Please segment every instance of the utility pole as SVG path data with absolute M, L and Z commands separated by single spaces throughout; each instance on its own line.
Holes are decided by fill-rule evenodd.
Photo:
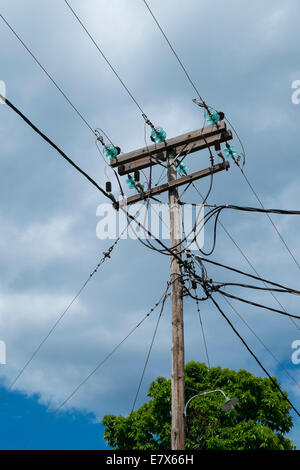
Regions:
M 178 203 L 179 198 L 177 187 L 169 189 L 170 234 L 170 248 L 176 256 L 171 256 L 171 260 L 170 279 L 172 291 L 171 295 L 172 311 L 172 365 L 171 388 L 172 392 L 171 431 L 171 440 L 172 450 L 185 450 L 185 432 L 184 411 L 185 405 L 184 382 L 185 377 L 184 370 L 184 334 L 182 285 L 180 265 L 181 255 L 181 218 L 180 207 Z M 174 157 L 169 153 L 168 158 L 169 165 L 168 168 L 168 182 L 170 183 L 177 179 L 177 171 Z
M 172 307 L 172 387 L 171 430 L 172 434 L 171 438 L 172 450 L 185 450 L 185 418 L 184 414 L 185 404 L 184 388 L 185 384 L 184 369 L 184 332 L 183 309 L 183 286 L 181 276 L 181 214 L 179 202 L 178 187 L 182 185 L 190 184 L 194 181 L 224 170 L 228 170 L 230 166 L 228 161 L 216 164 L 212 167 L 204 169 L 194 173 L 177 178 L 176 155 L 180 154 L 180 158 L 187 154 L 192 154 L 202 149 L 214 146 L 220 152 L 220 143 L 232 140 L 232 134 L 223 121 L 216 125 L 208 126 L 200 130 L 195 131 L 173 138 L 161 143 L 153 145 L 118 156 L 111 161 L 111 167 L 118 168 L 119 175 L 124 175 L 134 172 L 162 163 L 167 166 L 168 176 L 168 183 L 145 190 L 138 183 L 136 184 L 137 194 L 127 198 L 127 206 L 154 196 L 168 190 L 169 198 L 170 226 L 170 248 L 172 252 L 170 264 L 170 280 L 172 287 L 171 299 Z

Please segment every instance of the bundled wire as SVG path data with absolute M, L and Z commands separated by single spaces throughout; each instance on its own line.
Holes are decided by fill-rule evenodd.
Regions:
M 219 206 L 206 204 L 206 207 L 214 208 L 217 212 L 220 212 L 225 209 L 229 209 L 246 212 L 264 213 L 271 214 L 269 213 L 284 215 L 300 215 L 300 211 L 296 210 L 271 209 L 267 209 L 252 207 L 245 206 L 229 205 L 221 205 Z

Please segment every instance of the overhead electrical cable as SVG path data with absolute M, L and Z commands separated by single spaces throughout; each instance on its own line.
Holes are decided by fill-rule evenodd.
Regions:
M 104 190 L 84 171 L 69 158 L 56 144 L 41 131 L 37 127 L 17 108 L 6 98 L 0 94 L 0 98 L 15 112 L 37 133 L 49 144 L 71 165 L 80 173 L 91 183 L 106 197 L 112 201 L 112 196 Z
M 232 236 L 224 225 L 219 219 L 218 223 L 231 241 L 233 243 L 244 259 L 249 266 L 256 275 L 257 277 L 261 278 L 261 277 L 257 270 L 249 259 L 248 257 L 236 241 Z M 283 311 L 287 311 L 286 310 L 275 294 L 271 291 L 270 290 L 270 294 L 278 305 L 281 307 Z M 289 317 L 289 319 L 294 326 L 294 327 L 300 331 L 300 326 L 296 323 L 294 319 Z M 195 187 L 195 188 L 200 197 L 204 200 L 204 198 L 200 191 Z M 262 282 L 267 288 L 267 284 L 262 281 Z
M 149 12 L 159 29 L 169 46 L 172 52 L 176 58 L 191 85 L 205 108 L 208 109 L 208 107 L 205 102 L 203 98 L 201 96 L 196 86 L 192 80 L 186 68 L 183 64 L 171 43 L 168 38 L 166 34 L 155 16 L 153 12 L 146 1 L 147 0 L 143 0 L 143 1 Z
M 153 234 L 147 229 L 133 216 L 118 203 L 113 196 L 113 195 L 107 192 L 102 188 L 85 172 L 79 167 L 50 139 L 33 124 L 27 117 L 6 98 L 0 94 L 0 98 L 15 112 L 37 133 L 48 143 L 70 164 L 80 173 L 102 193 L 106 197 L 111 200 L 114 206 L 115 207 L 123 211 L 128 218 L 133 221 L 152 238 L 165 250 L 172 256 L 176 257 L 182 262 L 178 254 L 170 249 Z
M 248 351 L 271 381 L 273 385 L 280 393 L 284 400 L 288 402 L 291 407 L 300 418 L 300 414 L 299 412 L 290 400 L 285 392 L 283 392 L 281 388 L 277 382 L 270 374 L 249 346 L 245 340 L 240 334 L 227 316 L 223 311 L 215 300 L 210 293 L 206 293 L 211 300 L 222 316 L 230 326 L 231 328 L 241 341 L 244 345 Z
M 288 313 L 286 311 L 282 311 L 271 307 L 260 304 L 237 296 L 232 295 L 227 292 L 220 290 L 216 291 L 227 297 L 229 297 L 233 299 L 259 308 L 268 310 L 282 315 L 292 317 L 290 318 L 300 319 L 300 316 Z
M 121 84 L 132 100 L 136 105 L 143 115 L 146 116 L 141 106 L 135 98 L 132 93 L 121 78 L 117 71 L 116 70 L 103 52 L 99 45 L 97 43 L 92 36 L 77 14 L 71 6 L 67 0 L 64 0 L 66 4 L 72 13 L 86 33 L 96 48 L 111 70 L 117 78 Z
M 210 366 L 210 361 L 209 356 L 208 349 L 204 327 L 200 309 L 200 307 L 198 299 L 196 299 L 196 303 L 198 315 L 199 320 L 202 333 L 202 335 L 205 351 L 208 368 L 210 369 L 211 365 Z M 195 296 L 197 296 L 197 289 L 194 289 L 195 293 Z
M 113 142 L 108 135 L 102 128 L 97 127 L 99 128 L 93 129 L 87 120 L 73 103 L 62 89 L 49 73 L 45 67 L 41 63 L 25 43 L 13 28 L 4 17 L 1 13 L 0 16 L 5 23 L 9 28 L 18 40 L 23 46 L 46 75 L 69 104 L 80 118 L 93 134 L 97 137 L 96 142 L 100 140 L 104 146 L 104 143 L 102 139 L 99 139 L 99 130 L 103 134 L 110 143 L 110 144 L 114 146 Z M 115 176 L 119 185 L 122 196 L 124 195 L 120 181 L 118 176 L 115 170 L 113 170 Z M 98 148 L 99 152 L 101 150 Z M 105 159 L 103 160 L 107 163 Z
M 300 270 L 300 265 L 295 256 L 289 247 L 287 243 L 283 237 L 277 226 L 274 222 L 272 218 L 270 216 L 268 212 L 266 212 L 266 215 L 274 228 L 283 244 L 296 265 Z M 240 170 L 244 178 L 252 192 L 262 208 L 263 209 L 265 209 L 261 199 L 250 182 L 243 169 L 239 166 L 238 162 L 235 162 Z
M 249 324 L 237 310 L 229 300 L 224 296 L 223 298 L 239 318 L 253 334 L 263 347 L 271 356 L 274 360 L 279 366 L 294 383 L 300 390 L 300 385 L 290 373 L 281 363 L 277 357 L 276 357 L 272 351 L 258 335 Z
M 84 123 L 90 130 L 95 135 L 95 131 L 92 127 L 87 120 L 77 108 L 68 97 L 62 89 L 53 78 L 46 69 L 37 58 L 25 43 L 13 28 L 1 13 L 0 16 L 5 23 L 18 40 L 23 46 L 42 70 L 54 85 L 57 89 L 70 105 Z M 101 128 L 101 131 L 110 142 L 111 142 L 109 138 Z
M 289 290 L 293 291 L 297 293 L 300 293 L 300 291 L 284 286 L 281 284 L 261 278 L 261 277 L 253 275 L 232 267 L 217 262 L 206 258 L 200 257 L 197 255 L 193 255 L 196 259 L 200 259 L 201 261 L 205 263 L 206 262 L 213 265 L 218 266 L 236 273 L 264 282 L 264 283 L 272 285 L 285 290 Z

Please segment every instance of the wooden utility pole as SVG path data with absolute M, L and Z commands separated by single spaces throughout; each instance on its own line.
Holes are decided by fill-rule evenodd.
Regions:
M 181 262 L 181 215 L 178 192 L 178 186 L 190 184 L 194 181 L 221 171 L 228 170 L 230 166 L 228 161 L 217 164 L 212 167 L 204 169 L 194 173 L 177 178 L 176 155 L 180 154 L 180 158 L 187 154 L 192 154 L 205 148 L 214 146 L 219 149 L 221 143 L 232 139 L 232 132 L 226 128 L 226 123 L 222 122 L 217 125 L 211 126 L 176 137 L 162 143 L 149 146 L 117 157 L 111 161 L 111 166 L 118 169 L 118 174 L 123 175 L 162 163 L 167 164 L 168 172 L 168 183 L 145 190 L 140 185 L 135 186 L 139 193 L 127 198 L 127 206 L 155 196 L 168 190 L 169 198 L 170 224 L 170 249 L 172 250 L 170 280 L 172 284 L 172 292 L 171 296 L 172 308 L 172 399 L 171 419 L 172 433 L 171 439 L 172 450 L 185 450 L 185 425 L 184 410 L 185 406 L 184 385 L 184 333 L 183 310 L 183 287 L 180 268 Z
M 185 404 L 184 383 L 184 335 L 182 282 L 181 277 L 180 263 L 181 257 L 181 211 L 178 202 L 179 199 L 177 187 L 169 189 L 170 232 L 170 248 L 176 256 L 171 256 L 171 270 L 170 277 L 172 292 L 171 296 L 172 308 L 172 372 L 171 383 L 172 395 L 171 440 L 172 450 L 185 450 L 185 436 L 184 413 Z M 169 164 L 168 169 L 168 180 L 169 184 L 177 179 L 177 171 L 173 156 L 169 154 L 168 157 Z

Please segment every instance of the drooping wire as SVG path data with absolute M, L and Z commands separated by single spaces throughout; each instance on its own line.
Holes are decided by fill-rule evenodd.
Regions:
M 131 411 L 132 412 L 134 411 L 135 407 L 138 397 L 143 380 L 146 370 L 148 364 L 155 339 L 160 321 L 161 319 L 167 297 L 170 295 L 168 292 L 170 285 L 170 283 L 168 283 L 164 298 L 163 299 L 161 309 L 159 313 L 157 321 L 154 332 L 149 349 L 146 359 L 138 386 L 137 390 L 133 403 Z
M 226 302 L 240 319 L 252 333 L 260 343 L 263 347 L 271 356 L 279 366 L 294 383 L 300 390 L 300 385 L 284 366 L 281 363 L 271 350 L 258 335 L 249 324 L 237 310 L 229 300 L 225 296 L 223 297 Z
M 297 319 L 300 319 L 300 315 L 295 315 L 285 312 L 287 311 L 282 311 L 271 307 L 260 304 L 237 296 L 232 295 L 227 292 L 220 290 L 217 291 L 224 296 L 234 299 L 247 304 L 274 312 L 286 316 Z
M 282 311 L 277 309 L 253 302 L 243 298 L 235 296 L 224 291 L 220 289 L 220 286 L 216 284 L 212 279 L 208 280 L 202 276 L 198 276 L 195 272 L 193 272 L 194 280 L 202 286 L 205 292 L 215 293 L 219 293 L 225 296 L 263 309 L 269 310 L 276 313 L 293 318 L 300 319 L 300 316 L 291 314 L 286 312 L 286 310 Z M 198 297 L 191 295 L 188 290 L 188 293 L 192 298 L 202 300 L 200 301 L 206 300 L 206 297 L 199 299 Z M 281 290 L 279 292 L 283 292 L 295 294 L 295 291 Z M 296 295 L 300 295 L 299 291 L 297 291 Z M 265 290 L 271 290 L 269 287 Z M 239 283 L 235 285 L 240 286 Z
M 52 418 L 67 404 L 84 384 L 95 374 L 120 347 L 145 321 L 151 314 L 159 305 L 162 301 L 164 297 L 164 294 L 156 304 L 155 304 L 135 327 L 131 329 L 129 333 L 112 349 L 110 353 L 106 355 L 104 359 L 99 362 L 93 370 L 89 373 L 85 379 L 81 381 L 79 385 L 74 388 L 73 390 L 66 398 L 41 424 L 30 436 L 26 441 L 24 441 L 20 448 L 20 450 L 25 448 L 39 433 Z
M 300 294 L 300 291 L 297 291 L 294 289 L 286 287 L 281 284 L 270 281 L 260 277 L 261 276 L 256 276 L 238 269 L 233 267 L 228 266 L 206 258 L 200 257 L 197 255 L 193 255 L 196 259 L 201 261 L 203 263 L 207 262 L 208 263 L 223 268 L 250 278 L 253 279 L 258 280 L 265 283 L 265 284 L 269 284 L 287 291 L 298 293 L 299 292 Z M 266 289 L 267 291 L 267 286 Z
M 210 361 L 208 352 L 208 348 L 205 334 L 204 327 L 202 319 L 199 301 L 200 300 L 196 299 L 196 303 L 199 320 L 201 328 L 205 351 L 208 368 L 210 369 L 211 365 L 210 366 Z M 197 288 L 194 289 L 195 295 L 197 298 Z
M 85 172 L 79 167 L 51 140 L 34 125 L 27 117 L 6 98 L 0 94 L 0 98 L 30 126 L 34 131 L 38 134 L 48 143 L 70 164 L 80 173 L 102 193 L 106 197 L 111 200 L 114 206 L 115 207 L 123 211 L 128 218 L 136 223 L 141 229 L 145 230 L 150 237 L 155 239 L 158 244 L 172 256 L 177 257 L 180 261 L 180 257 L 169 248 L 147 229 L 133 216 L 126 210 L 125 210 L 123 206 L 118 204 L 112 194 L 108 193 L 102 188 Z
M 263 365 L 256 355 L 249 346 L 245 340 L 240 334 L 234 326 L 230 320 L 220 307 L 211 294 L 207 293 L 208 296 L 211 300 L 222 316 L 226 321 L 237 336 L 244 345 L 248 351 L 271 381 L 273 385 L 280 393 L 284 400 L 288 402 L 291 407 L 300 418 L 300 414 L 299 412 L 288 397 L 286 393 L 282 391 L 282 390 L 278 383 L 274 379 Z
M 112 200 L 112 196 L 104 190 L 84 171 L 69 158 L 56 144 L 41 131 L 37 127 L 17 108 L 6 98 L 0 94 L 0 98 L 16 113 L 38 134 L 49 144 L 72 166 L 80 173 L 102 193 L 106 197 Z
M 231 241 L 235 246 L 238 250 L 246 262 L 256 275 L 257 276 L 261 279 L 261 277 L 257 270 L 251 262 L 248 257 L 236 241 L 232 236 L 224 225 L 219 219 L 218 223 Z M 272 291 L 270 291 L 270 295 L 273 297 L 277 304 L 281 307 L 283 311 L 287 311 L 286 310 L 282 304 Z M 289 318 L 293 325 L 300 331 L 300 327 L 295 321 L 293 318 Z M 200 191 L 195 187 L 195 188 L 200 197 L 204 200 L 204 198 Z M 267 288 L 267 284 L 262 281 L 265 286 Z
M 295 256 L 292 252 L 287 243 L 283 237 L 277 226 L 272 219 L 269 214 L 269 213 L 265 212 L 270 222 L 274 228 L 277 234 L 291 257 L 298 268 L 299 269 L 300 269 L 300 265 Z M 255 197 L 262 208 L 263 209 L 265 210 L 265 208 L 260 197 L 259 196 L 250 182 L 244 171 L 237 162 L 234 163 L 236 163 L 244 178 Z

